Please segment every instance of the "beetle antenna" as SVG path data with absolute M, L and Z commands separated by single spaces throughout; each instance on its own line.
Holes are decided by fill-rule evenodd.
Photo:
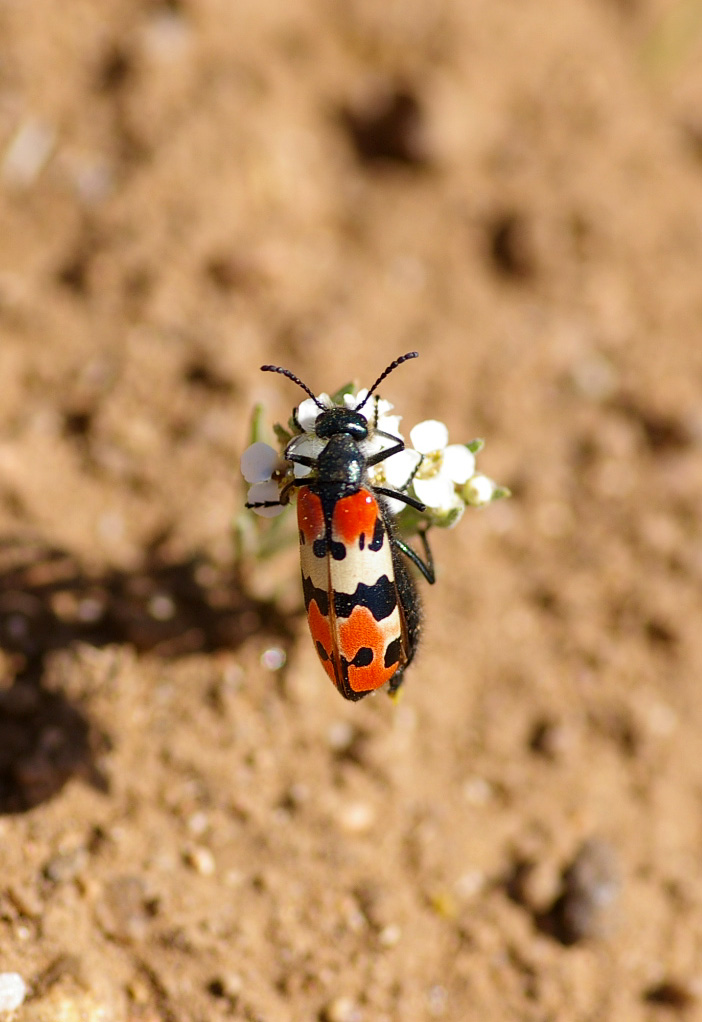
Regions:
M 420 356 L 418 351 L 412 351 L 401 356 L 394 360 L 382 373 L 375 382 L 360 405 L 356 406 L 356 411 L 360 410 L 383 380 L 402 363 Z
M 307 385 L 302 382 L 298 377 L 289 370 L 282 367 L 271 365 L 265 365 L 261 367 L 261 371 L 274 372 L 285 376 L 298 385 L 310 396 L 318 407 L 324 411 L 326 410 L 325 406 L 320 402 Z

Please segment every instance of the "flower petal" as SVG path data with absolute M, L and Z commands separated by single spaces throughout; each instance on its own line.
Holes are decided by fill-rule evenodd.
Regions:
M 278 452 L 268 444 L 261 442 L 256 442 L 248 447 L 242 454 L 240 463 L 241 471 L 246 481 L 250 483 L 259 483 L 269 479 L 280 459 Z
M 463 496 L 467 503 L 478 507 L 486 505 L 491 501 L 496 489 L 496 485 L 493 480 L 482 474 L 475 474 L 464 486 L 462 492 Z
M 285 456 L 288 460 L 294 454 L 316 459 L 324 448 L 328 442 L 326 438 L 319 438 L 313 434 L 305 433 L 297 436 L 288 444 L 285 450 Z
M 436 420 L 426 420 L 416 425 L 410 432 L 410 439 L 415 449 L 423 454 L 428 454 L 445 448 L 448 442 L 448 430 L 445 424 Z
M 301 402 L 297 409 L 297 420 L 301 428 L 306 432 L 314 432 L 316 420 L 324 409 L 332 407 L 331 399 L 327 393 L 321 393 L 315 400 L 308 398 Z M 323 408 L 318 407 L 320 403 Z
M 400 489 L 405 485 L 417 466 L 421 457 L 417 451 L 407 448 L 381 463 L 388 486 L 392 488 Z
M 465 483 L 475 472 L 475 456 L 462 444 L 453 444 L 446 447 L 443 453 L 442 471 L 450 477 L 454 483 L 461 484 Z
M 451 508 L 455 502 L 455 492 L 453 483 L 448 476 L 439 474 L 429 479 L 422 479 L 415 477 L 412 486 L 418 500 L 433 509 L 442 510 Z
M 391 434 L 391 438 L 379 435 L 377 432 L 371 432 L 369 439 L 364 442 L 363 450 L 364 454 L 367 458 L 381 451 L 387 450 L 396 445 L 397 441 L 403 441 L 402 435 L 397 432 Z
M 395 415 L 389 415 L 385 414 L 378 419 L 377 429 L 402 439 L 402 436 L 399 431 L 399 425 L 403 416 Z
M 403 502 L 394 498 L 385 496 L 383 494 L 382 498 L 390 511 L 394 515 L 398 515 L 408 506 Z
M 383 399 L 379 398 L 375 395 L 369 402 L 364 405 L 368 396 L 368 389 L 364 388 L 353 394 L 344 395 L 344 403 L 347 408 L 354 410 L 359 410 L 361 414 L 369 421 L 375 421 L 377 406 L 378 428 L 385 428 L 380 425 L 380 419 L 388 414 L 394 406 L 389 402 Z M 365 407 L 360 408 L 361 404 Z
M 351 393 L 343 395 L 344 406 L 349 409 L 354 410 L 365 400 L 368 394 L 368 388 L 359 390 L 356 394 Z
M 271 480 L 261 482 L 257 482 L 249 488 L 247 498 L 247 503 L 254 503 L 272 501 L 279 502 L 280 494 L 277 484 Z M 276 516 L 282 512 L 283 506 L 277 503 L 274 506 L 254 508 L 252 509 L 259 515 L 265 517 L 272 517 Z

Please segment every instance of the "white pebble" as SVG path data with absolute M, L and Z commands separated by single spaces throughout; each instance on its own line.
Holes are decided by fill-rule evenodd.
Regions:
M 375 821 L 375 813 L 372 806 L 367 803 L 361 802 L 353 802 L 343 807 L 339 813 L 338 819 L 342 829 L 349 833 L 360 834 L 364 833 L 371 829 Z
M 359 1022 L 362 1016 L 359 1008 L 353 1000 L 348 997 L 342 996 L 337 998 L 325 1007 L 322 1018 L 327 1022 Z
M 29 187 L 34 183 L 48 159 L 55 144 L 55 134 L 53 128 L 36 118 L 29 118 L 19 128 L 6 149 L 2 163 L 2 175 L 6 183 L 18 187 Z
M 351 746 L 356 735 L 355 727 L 349 722 L 342 719 L 331 724 L 328 729 L 327 736 L 327 740 L 329 745 L 333 751 L 338 753 L 347 751 Z
M 399 942 L 402 936 L 402 932 L 399 925 L 392 923 L 383 928 L 378 935 L 378 939 L 381 946 L 385 948 L 390 948 L 396 946 Z
M 15 1010 L 20 1007 L 23 1003 L 27 993 L 27 987 L 25 982 L 21 976 L 17 973 L 8 972 L 6 973 L 0 973 L 0 1012 L 7 1012 Z
M 214 874 L 216 867 L 215 859 L 212 853 L 208 848 L 201 846 L 197 846 L 188 850 L 185 857 L 186 861 L 196 872 L 202 876 L 210 876 Z

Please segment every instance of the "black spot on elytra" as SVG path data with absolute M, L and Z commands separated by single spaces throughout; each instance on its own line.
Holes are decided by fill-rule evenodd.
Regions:
M 304 600 L 306 609 L 308 609 L 312 601 L 315 601 L 321 614 L 326 617 L 329 613 L 329 599 L 327 591 L 319 588 L 315 587 L 310 578 L 303 575 L 302 580 Z
M 349 618 L 355 607 L 362 606 L 369 609 L 377 622 L 389 617 L 397 605 L 397 595 L 394 581 L 390 580 L 387 575 L 383 575 L 372 585 L 358 584 L 354 593 L 334 592 L 334 606 L 337 617 Z
M 400 662 L 402 651 L 402 641 L 399 637 L 390 643 L 389 643 L 385 651 L 384 666 L 386 669 Z
M 318 655 L 322 661 L 328 661 L 330 658 L 326 650 L 320 641 L 316 641 L 316 647 Z
M 343 543 L 332 541 L 330 545 L 331 551 L 331 555 L 334 560 L 340 561 L 345 559 L 347 553 L 345 544 Z
M 381 517 L 378 516 L 375 523 L 373 538 L 369 546 L 369 550 L 376 552 L 382 548 L 386 532 L 384 524 Z
M 312 544 L 312 551 L 315 557 L 326 557 L 329 553 L 335 561 L 342 561 L 346 555 L 346 546 L 342 543 L 337 543 L 333 540 L 329 543 L 326 536 L 322 536 Z
M 374 657 L 373 650 L 369 647 L 361 647 L 350 664 L 355 667 L 367 667 L 372 664 Z

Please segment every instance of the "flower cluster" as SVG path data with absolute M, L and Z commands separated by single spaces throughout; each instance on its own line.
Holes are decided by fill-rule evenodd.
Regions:
M 455 525 L 468 505 L 479 507 L 510 494 L 508 490 L 476 470 L 476 456 L 483 446 L 483 440 L 475 440 L 467 444 L 450 444 L 447 426 L 438 420 L 426 420 L 413 427 L 409 434 L 410 444 L 370 469 L 371 481 L 376 485 L 400 491 L 424 505 L 426 510 L 421 514 L 400 500 L 387 498 L 392 513 L 397 516 L 399 529 L 407 533 L 414 531 L 419 523 L 448 527 Z M 355 391 L 350 385 L 332 397 L 322 392 L 315 400 L 307 398 L 295 410 L 287 428 L 274 426 L 281 452 L 256 439 L 241 457 L 241 471 L 249 486 L 247 503 L 260 505 L 253 510 L 267 518 L 281 514 L 285 506 L 280 501 L 283 490 L 296 478 L 308 475 L 314 469 L 285 460 L 285 452 L 316 458 L 327 442 L 315 434 L 316 421 L 323 410 L 337 406 L 360 411 L 369 423 L 369 437 L 363 450 L 367 456 L 405 440 L 399 429 L 401 416 L 393 414 L 393 405 L 377 396 L 367 403 L 368 390 Z

